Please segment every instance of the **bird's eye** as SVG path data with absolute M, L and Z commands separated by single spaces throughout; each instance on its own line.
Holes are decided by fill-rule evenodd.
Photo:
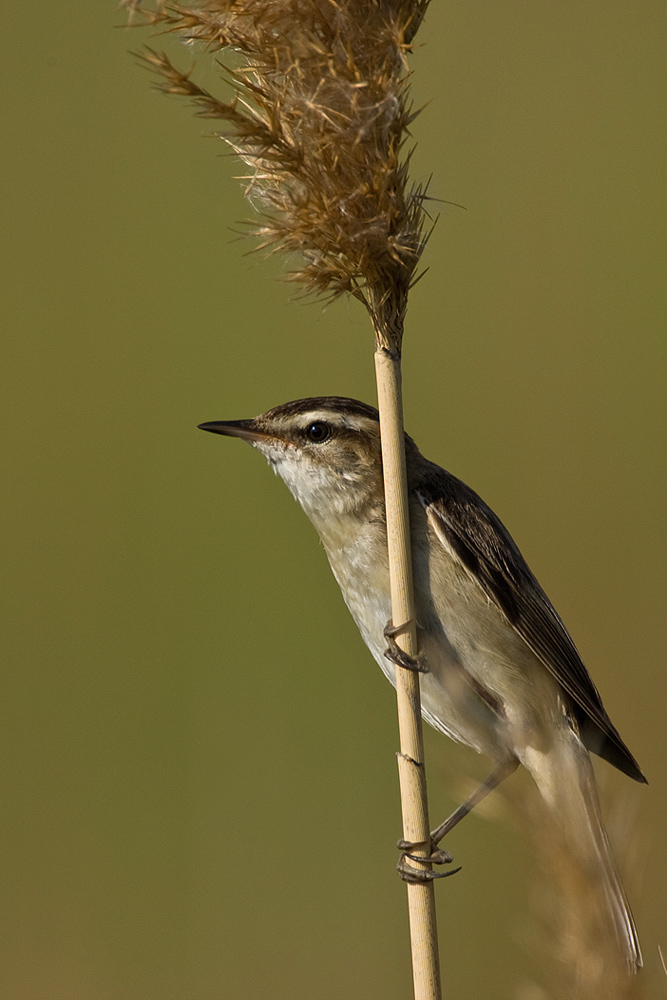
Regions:
M 331 429 L 329 425 L 321 421 L 317 421 L 310 424 L 306 429 L 306 435 L 309 440 L 316 443 L 320 443 L 323 442 L 329 438 L 331 434 Z

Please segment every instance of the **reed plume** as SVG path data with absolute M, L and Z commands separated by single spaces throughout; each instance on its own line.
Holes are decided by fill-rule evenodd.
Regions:
M 409 184 L 407 138 L 415 114 L 411 107 L 406 56 L 427 7 L 427 0 L 259 0 L 205 0 L 193 7 L 158 2 L 150 9 L 134 0 L 125 3 L 153 28 L 176 33 L 196 49 L 209 52 L 234 51 L 238 65 L 220 69 L 233 94 L 229 100 L 221 100 L 195 82 L 190 71 L 178 69 L 167 55 L 147 48 L 141 58 L 159 77 L 162 92 L 192 99 L 201 117 L 222 120 L 226 127 L 218 134 L 248 167 L 244 192 L 262 216 L 252 230 L 264 248 L 298 255 L 298 264 L 288 277 L 312 292 L 338 296 L 347 291 L 366 305 L 381 344 L 400 348 L 407 299 L 424 245 L 424 186 Z

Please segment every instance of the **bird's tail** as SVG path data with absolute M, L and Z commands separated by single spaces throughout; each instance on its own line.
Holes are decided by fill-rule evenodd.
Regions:
M 544 831 L 544 845 L 552 854 L 565 895 L 566 919 L 560 923 L 565 929 L 563 956 L 569 964 L 577 966 L 578 977 L 582 982 L 609 978 L 610 966 L 635 972 L 643 965 L 636 927 L 613 857 L 602 821 L 595 777 L 588 753 L 576 734 L 567 728 L 557 743 L 548 753 L 528 752 L 524 761 L 537 784 L 553 821 L 550 828 Z

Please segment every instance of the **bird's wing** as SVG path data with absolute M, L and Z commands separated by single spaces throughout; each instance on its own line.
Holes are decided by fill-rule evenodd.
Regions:
M 511 536 L 500 520 L 476 493 L 455 477 L 433 466 L 434 474 L 419 486 L 418 493 L 434 532 L 481 586 L 487 595 L 500 609 L 508 621 L 583 713 L 616 749 L 616 754 L 601 753 L 637 780 L 645 781 L 642 772 L 607 715 L 599 695 L 565 626 L 528 566 Z

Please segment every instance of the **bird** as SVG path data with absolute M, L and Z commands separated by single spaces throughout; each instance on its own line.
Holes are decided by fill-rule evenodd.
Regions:
M 376 408 L 348 397 L 322 396 L 283 403 L 252 419 L 208 422 L 199 425 L 202 430 L 242 439 L 262 453 L 302 507 L 318 533 L 345 602 L 367 647 L 389 681 L 396 684 L 396 664 L 420 671 L 423 718 L 436 730 L 490 758 L 496 768 L 487 783 L 433 834 L 433 846 L 476 802 L 521 764 L 530 772 L 576 866 L 596 899 L 628 969 L 635 972 L 643 965 L 636 927 L 603 824 L 590 753 L 596 754 L 636 781 L 646 783 L 645 776 L 613 724 L 565 626 L 504 525 L 478 494 L 456 477 L 425 458 L 406 433 L 405 445 L 419 661 L 413 662 L 397 649 L 390 626 L 391 605 L 379 418 Z

